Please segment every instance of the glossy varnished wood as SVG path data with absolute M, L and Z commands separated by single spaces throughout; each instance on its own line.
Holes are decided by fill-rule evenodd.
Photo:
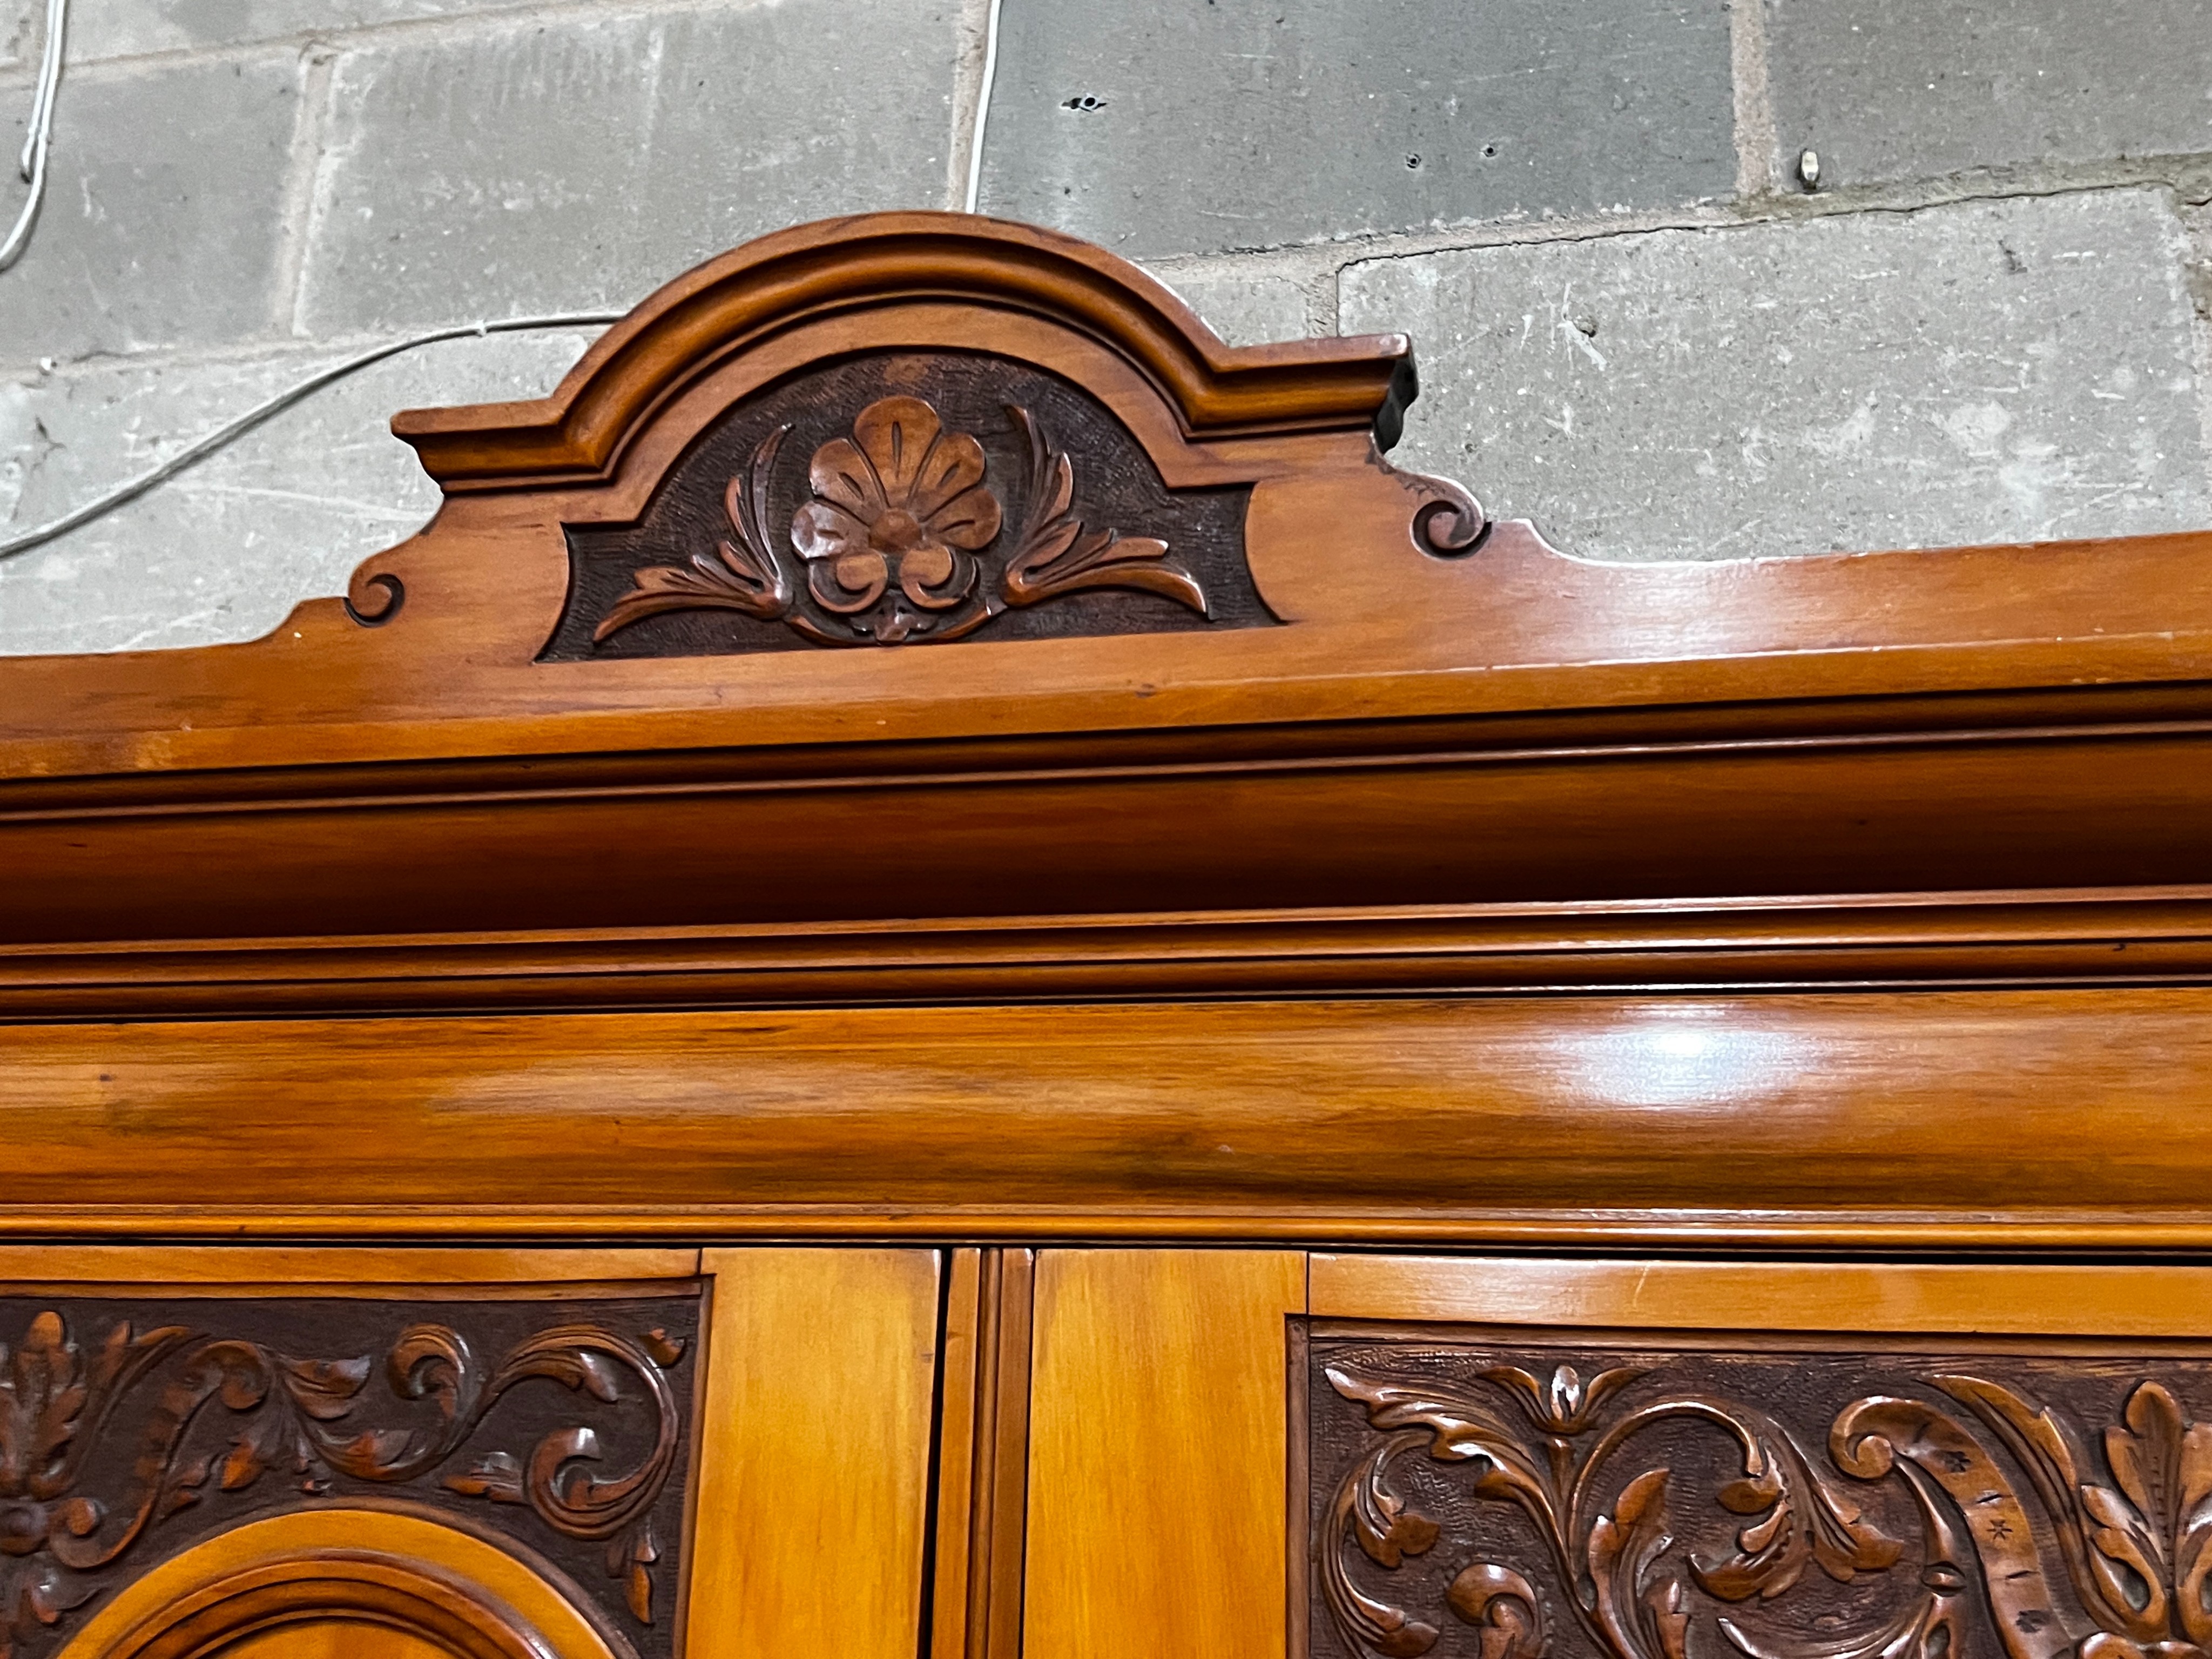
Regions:
M 2212 899 L 2202 890 L 2060 890 L 1870 896 L 1839 900 L 1662 901 L 1355 910 L 1304 909 L 748 927 L 0 946 L 0 1012 L 16 1020 L 724 1006 L 1157 1000 L 1355 994 L 1504 994 L 1570 989 L 1711 989 L 2196 983 L 2212 976 Z
M 430 529 L 359 571 L 347 602 L 313 601 L 266 641 L 210 650 L 0 662 L 0 857 L 43 875 L 0 908 L 0 939 L 32 942 L 810 923 L 834 920 L 2188 883 L 2202 879 L 2212 799 L 2212 570 L 2204 536 L 1784 560 L 1626 566 L 1563 557 L 1521 524 L 1490 526 L 1457 485 L 1394 471 L 1373 447 L 1412 383 L 1395 337 L 1231 350 L 1135 268 L 1062 238 L 957 215 L 890 215 L 801 228 L 713 262 L 647 301 L 544 403 L 446 412 L 404 422 L 453 494 Z M 992 643 L 540 661 L 570 594 L 568 532 L 630 526 L 704 433 L 794 377 L 865 354 L 982 352 L 1080 389 L 1171 490 L 1249 489 L 1243 538 L 1256 594 L 1279 625 Z
M 10 1195 L 0 1218 L 17 1236 L 74 1230 L 570 1235 L 580 1229 L 685 1239 L 781 1230 L 1456 1239 L 1689 1232 L 1740 1239 L 1916 1226 L 1933 1237 L 2124 1242 L 2203 1237 L 2212 1152 L 2212 991 L 2157 988 L 903 1009 L 0 1027 L 7 1141 L 35 1181 Z
M 222 1353 L 246 1381 L 223 1403 L 250 1418 L 267 1374 L 344 1395 L 374 1358 L 309 1343 L 301 1372 L 269 1361 L 290 1310 L 325 1336 L 331 1297 L 375 1329 L 401 1404 L 452 1413 L 474 1365 L 453 1316 L 506 1352 L 517 1303 L 562 1304 L 550 1370 L 617 1406 L 577 1310 L 595 1297 L 695 1297 L 709 1283 L 705 1350 L 635 1332 L 644 1393 L 680 1364 L 698 1379 L 694 1455 L 653 1533 L 616 1528 L 592 1556 L 634 1601 L 582 1635 L 565 1585 L 515 1547 L 488 1566 L 412 1511 L 349 1533 L 237 1528 L 158 1566 L 88 1616 L 84 1659 L 185 1659 L 297 1613 L 303 1652 L 346 1650 L 350 1620 L 468 1659 L 605 1659 L 592 1644 L 626 1617 L 694 1659 L 1301 1656 L 1322 1615 L 1354 1650 L 1425 1652 L 1426 1626 L 1358 1612 L 1360 1580 L 1441 1535 L 1400 1522 L 1384 1465 L 1421 1455 L 1424 1380 L 1513 1389 L 1557 1474 L 1599 1403 L 1571 1370 L 1522 1365 L 1565 1342 L 1595 1382 L 1632 1336 L 1758 1443 L 1760 1382 L 1790 1342 L 1878 1370 L 1969 1337 L 2019 1362 L 1994 1387 L 2062 1378 L 2078 1425 L 2121 1424 L 2198 1480 L 2205 1429 L 2114 1343 L 2187 1344 L 2212 1329 L 2212 532 L 2035 546 L 1673 564 L 1606 564 L 1382 459 L 1413 388 L 1409 343 L 1395 336 L 1231 349 L 1143 273 L 1064 238 L 965 216 L 892 214 L 785 232 L 702 266 L 641 305 L 550 398 L 401 418 L 447 500 L 419 535 L 264 640 L 215 649 L 0 661 L 0 1281 L 110 1325 L 131 1297 L 176 1297 L 257 1335 L 214 1357 L 174 1398 L 205 1405 Z M 1575 1620 L 1607 1659 L 1681 1659 L 1681 1588 L 1643 1569 L 1666 1549 L 1656 1483 L 1568 1503 L 1549 1596 L 1487 1559 L 1430 1586 L 1489 1659 L 1535 1659 L 1543 1616 Z M 2009 1659 L 2057 1659 L 2094 1615 L 2111 1659 L 2180 1640 L 2148 1602 L 2006 1603 Z M 9 1388 L 28 1399 L 72 1329 L 56 1308 L 28 1312 Z M 538 1517 L 615 1490 L 532 1454 Z M 1836 1508 L 1824 1524 L 1828 1577 L 1887 1571 Z M 515 1498 L 526 1476 L 508 1450 L 430 1497 Z M 90 1510 L 9 1524 L 58 1562 Z M 1921 1659 L 1960 1651 L 1940 1607 L 1908 1631 Z M 1941 1548 L 1918 1557 L 1938 1597 L 1966 1583 Z M 1802 1558 L 1723 1589 L 1780 1595 Z M 2163 1502 L 2112 1455 L 2138 1522 Z M 1748 1455 L 1735 1513 L 1773 1503 Z
M 951 1252 L 939 1389 L 939 1449 L 930 1653 L 968 1659 L 1018 1659 L 1021 1644 L 1029 1434 L 1034 1252 L 1029 1249 L 963 1248 Z
M 1120 754 L 1115 739 L 1055 742 L 1058 758 L 982 748 L 842 756 L 744 750 L 684 722 L 655 723 L 669 741 L 714 744 L 714 752 L 489 767 L 333 769 L 330 776 L 207 774 L 0 786 L 0 851 L 46 878 L 0 908 L 0 940 L 26 942 L 811 922 L 880 918 L 1899 891 L 2192 884 L 2205 876 L 2209 702 L 2186 686 L 2119 703 L 2095 689 L 2046 696 L 2023 727 L 2000 709 L 1926 710 L 1900 729 L 1863 730 L 1869 712 L 1853 699 L 1810 711 L 1821 724 L 1777 736 L 1733 705 L 1686 735 L 1660 738 L 1640 718 L 1561 717 L 1543 733 L 1468 732 L 1408 720 L 1376 755 L 1360 732 L 1293 732 L 1304 753 L 1273 754 L 1286 734 L 1237 730 L 1150 758 Z M 858 683 L 839 689 L 838 726 L 868 726 Z
M 1445 1651 L 1444 1630 L 1474 1626 L 1492 1654 L 1674 1659 L 1714 1647 L 1809 1659 L 1848 1630 L 1852 1648 L 1917 1656 L 2001 1651 L 2017 1659 L 2191 1644 L 2212 1625 L 2197 1588 L 2204 1534 L 2187 1495 L 2204 1490 L 2212 1441 L 2198 1425 L 2212 1345 L 2212 1283 L 2202 1268 L 1831 1262 L 1322 1257 L 1313 1259 L 1304 1433 L 1307 1471 L 1296 1558 L 1311 1560 L 1308 1652 L 1354 1658 Z
M 227 1659 L 447 1659 L 446 1650 L 425 1638 L 373 1623 L 333 1620 L 282 1626 L 246 1639 L 226 1650 Z
M 1052 1250 L 1040 1252 L 1036 1274 L 1024 1653 L 1132 1659 L 1173 1651 L 1233 1659 L 1279 1659 L 1285 1645 L 1284 1496 L 1287 1480 L 1286 1319 L 1304 1310 L 1304 1259 L 1296 1251 Z
M 81 1242 L 64 1244 L 0 1244 L 0 1291 L 64 1285 L 82 1293 L 100 1288 L 156 1287 L 165 1295 L 297 1297 L 334 1287 L 350 1296 L 519 1294 L 541 1298 L 605 1293 L 611 1285 L 665 1279 L 690 1279 L 699 1272 L 700 1251 L 692 1248 L 506 1249 L 307 1246 L 152 1245 Z
M 2163 1262 L 2091 1264 L 1914 1262 L 1874 1257 L 1808 1261 L 1410 1255 L 1316 1252 L 1310 1260 L 1310 1310 L 1317 1321 L 1332 1318 L 1480 1324 L 1504 1327 L 1797 1333 L 2005 1334 L 2048 1337 L 2212 1338 L 2212 1268 Z
M 753 1659 L 763 1654 L 832 1652 L 860 1659 L 912 1659 L 921 1626 L 939 1297 L 937 1255 L 926 1250 L 760 1249 L 706 1252 L 713 1298 L 684 1651 L 687 1659 Z
M 103 1605 L 62 1651 L 64 1659 L 175 1659 L 205 1651 L 234 1652 L 258 1630 L 288 1627 L 300 1634 L 301 1645 L 264 1652 L 264 1659 L 315 1653 L 319 1639 L 330 1639 L 341 1654 L 360 1654 L 362 1645 L 338 1634 L 364 1621 L 383 1638 L 370 1651 L 406 1655 L 418 1650 L 475 1659 L 618 1659 L 616 1650 L 571 1598 L 571 1587 L 540 1563 L 402 1509 L 334 1508 L 261 1519 L 222 1533 L 163 1561 Z
M 45 1270 L 45 1281 L 0 1283 L 0 1397 L 15 1516 L 0 1610 L 0 1647 L 18 1659 L 41 1659 L 78 1635 L 77 1611 L 117 1595 L 173 1553 L 260 1516 L 358 1505 L 404 1511 L 519 1552 L 558 1578 L 630 1659 L 669 1659 L 685 1559 L 686 1480 L 693 1447 L 702 1297 L 696 1279 L 531 1282 L 550 1265 L 515 1252 L 456 1251 L 459 1267 L 515 1272 L 487 1285 L 446 1279 L 411 1287 L 386 1277 L 432 1251 L 179 1249 L 175 1284 L 161 1282 L 170 1251 L 94 1249 L 80 1268 L 64 1249 L 0 1250 L 5 1269 Z M 393 1579 L 321 1581 L 307 1559 L 266 1590 L 295 1614 L 374 1615 L 383 1597 L 428 1632 L 484 1625 L 476 1612 Z M 233 1636 L 257 1626 L 245 1589 L 206 1613 Z
M 1176 398 L 1194 427 L 1210 431 L 1369 426 L 1401 388 L 1408 351 L 1401 336 L 1231 349 L 1193 326 L 1190 313 L 1170 292 L 1091 245 L 1034 228 L 939 214 L 903 213 L 830 222 L 761 238 L 671 283 L 602 338 L 550 398 L 533 403 L 404 413 L 393 423 L 442 483 L 508 486 L 560 471 L 599 474 L 649 411 L 723 353 L 825 310 L 938 296 L 965 287 L 993 294 L 1001 304 L 1064 319 L 1115 343 Z

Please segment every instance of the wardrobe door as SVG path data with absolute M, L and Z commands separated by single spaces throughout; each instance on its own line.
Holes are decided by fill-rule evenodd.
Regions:
M 932 1251 L 282 1249 L 0 1248 L 0 1652 L 13 1659 L 187 1659 L 221 1653 L 264 1659 L 651 1659 L 804 1650 L 906 1659 L 917 1649 L 938 1296 Z
M 1302 1659 L 1715 1659 L 2176 1658 L 2212 1647 L 2212 1268 L 2162 1264 L 2046 1265 L 1967 1261 L 1630 1260 L 1189 1251 L 1053 1251 L 1036 1261 L 1024 1633 L 1031 1655 L 1126 1659 L 1169 1651 Z
M 1729 1654 L 1807 1659 L 1923 1659 L 2002 1654 L 2015 1659 L 2195 1652 L 2212 1637 L 2212 1270 L 2173 1266 L 1555 1261 L 1316 1255 L 1299 1342 L 1305 1404 L 1296 1650 L 1339 1659 L 1467 1652 L 1492 1659 L 1669 1659 Z
M 942 1258 L 937 1251 L 862 1248 L 738 1249 L 705 1251 L 713 1304 L 685 1659 L 764 1659 L 784 1655 L 836 1655 L 837 1659 L 911 1659 L 920 1648 Z
M 1024 1652 L 1043 1659 L 1156 1659 L 1162 1654 L 1205 1655 L 1206 1659 L 1279 1659 L 1285 1652 L 1287 1528 L 1293 1376 L 1287 1368 L 1291 1317 L 1304 1312 L 1305 1261 L 1302 1252 L 1274 1250 L 1049 1249 L 1037 1252 L 1033 1316 Z

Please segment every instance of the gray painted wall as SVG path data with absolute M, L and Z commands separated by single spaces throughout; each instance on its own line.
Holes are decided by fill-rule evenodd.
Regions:
M 2212 7 L 2192 0 L 1007 0 L 984 176 L 985 210 L 1067 228 L 1148 264 L 1235 342 L 1393 328 L 1413 335 L 1425 382 L 1399 458 L 1455 477 L 1580 556 L 1615 559 L 1734 557 L 2212 526 Z M 28 254 L 0 278 L 0 527 L 37 525 L 320 364 L 409 331 L 483 318 L 626 306 L 696 260 L 783 223 L 872 208 L 958 205 L 980 75 L 981 0 L 76 0 L 46 209 Z M 182 646 L 252 637 L 426 519 L 436 494 L 384 425 L 398 407 L 539 395 L 584 346 L 582 332 L 459 340 L 398 358 L 317 397 L 142 502 L 0 567 L 0 653 Z M 19 143 L 40 39 L 38 0 L 0 0 L 0 142 Z M 1795 158 L 1819 150 L 1822 188 L 1802 190 Z

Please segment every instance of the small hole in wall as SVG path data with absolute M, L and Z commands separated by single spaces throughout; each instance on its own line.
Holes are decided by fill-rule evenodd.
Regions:
M 1498 149 L 1494 144 L 1486 144 L 1482 147 L 1481 154 L 1486 158 L 1495 156 Z
M 1107 100 L 1092 94 L 1082 94 L 1064 101 L 1063 107 L 1082 112 L 1091 112 L 1104 107 Z
M 1422 166 L 1422 159 L 1417 153 L 1406 156 L 1405 165 L 1408 170 L 1417 170 Z

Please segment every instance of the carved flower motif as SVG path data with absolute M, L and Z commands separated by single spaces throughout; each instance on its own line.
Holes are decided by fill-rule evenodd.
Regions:
M 1508 1389 L 1537 1427 L 1554 1435 L 1577 1436 L 1589 1429 L 1592 1414 L 1614 1393 L 1644 1373 L 1638 1368 L 1613 1368 L 1599 1372 L 1586 1383 L 1574 1366 L 1563 1364 L 1556 1367 L 1547 1383 L 1518 1366 L 1499 1365 L 1482 1370 L 1480 1376 Z
M 823 610 L 848 617 L 870 611 L 892 588 L 921 611 L 945 611 L 959 605 L 975 585 L 976 568 L 971 555 L 990 543 L 1000 530 L 1001 507 L 995 495 L 983 484 L 987 462 L 981 445 L 969 434 L 945 433 L 934 409 L 919 398 L 901 396 L 880 399 L 863 410 L 854 421 L 852 436 L 824 443 L 812 459 L 809 477 L 816 499 L 799 507 L 793 520 L 793 541 L 807 563 L 809 592 Z M 895 601 L 892 616 L 875 631 L 878 639 L 902 637 L 915 620 L 901 618 Z

